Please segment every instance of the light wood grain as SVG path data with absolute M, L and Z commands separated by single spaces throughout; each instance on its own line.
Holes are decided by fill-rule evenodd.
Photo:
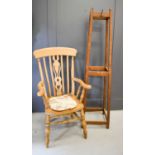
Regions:
M 43 59 L 44 69 L 47 82 L 48 86 L 49 97 L 50 95 L 51 97 L 51 90 L 49 78 L 46 64 L 46 61 L 45 56 Z
M 45 85 L 43 81 L 40 81 L 38 84 L 38 90 L 37 95 L 41 97 L 42 97 L 45 108 L 48 108 L 49 106 L 48 101 L 49 99 L 47 95 Z
M 33 53 L 36 59 L 37 58 L 51 56 L 59 55 L 70 56 L 76 56 L 77 50 L 73 48 L 59 47 L 53 47 L 49 48 L 46 48 L 35 50 Z
M 81 85 L 79 85 L 77 90 L 76 97 L 78 98 L 80 93 L 81 87 Z
M 85 89 L 82 89 L 81 95 L 80 98 L 80 102 L 82 102 L 84 98 Z
M 67 75 L 67 93 L 69 93 L 69 57 L 67 56 L 66 67 L 67 65 L 66 69 Z
M 84 83 L 81 79 L 75 78 L 71 79 L 78 83 L 84 88 L 87 89 L 91 89 L 91 85 Z
M 85 139 L 87 138 L 87 128 L 85 118 L 84 110 L 83 109 L 80 111 L 81 117 L 81 122 L 83 130 L 83 134 Z
M 75 78 L 74 77 L 74 57 L 72 57 L 72 58 L 71 62 L 72 60 L 71 71 L 71 79 Z M 72 95 L 74 95 L 75 91 L 75 87 L 74 80 L 70 80 L 72 81 Z
M 53 69 L 52 63 L 51 56 L 49 56 L 49 63 L 51 76 L 53 89 L 54 95 L 55 97 L 56 93 L 54 80 Z
M 62 86 L 63 88 L 62 84 L 61 69 L 60 57 L 57 55 L 52 57 L 53 59 L 53 68 L 54 78 L 55 88 L 57 96 L 60 95 L 62 95 Z
M 64 71 L 63 60 L 63 56 L 61 54 L 61 69 L 62 81 L 62 89 L 64 95 Z
M 37 59 L 39 70 L 41 78 L 41 81 L 43 81 L 45 89 L 45 94 L 47 97 L 46 87 L 44 81 L 45 81 L 44 78 L 42 67 L 40 60 L 41 59 Z
M 48 115 L 46 115 L 45 120 L 45 144 L 47 148 L 48 148 L 50 140 L 50 116 Z
M 53 47 L 55 48 L 47 48 L 36 50 L 33 55 L 37 58 L 41 79 L 41 80 L 38 84 L 38 92 L 37 94 L 43 98 L 43 102 L 45 107 L 45 144 L 47 148 L 49 146 L 50 138 L 50 126 L 55 125 L 70 123 L 74 121 L 78 121 L 80 120 L 83 127 L 83 130 L 84 138 L 87 138 L 87 130 L 84 111 L 84 106 L 82 101 L 84 95 L 85 89 L 89 89 L 92 87 L 89 85 L 85 84 L 82 80 L 75 78 L 74 77 L 74 65 L 75 61 L 74 61 L 76 54 L 76 49 L 67 48 L 63 48 L 59 47 L 57 48 Z M 69 95 L 77 104 L 76 108 L 60 111 L 56 111 L 50 108 L 49 103 L 51 97 L 61 96 L 65 91 L 65 85 L 67 88 L 67 95 Z M 75 87 L 74 85 L 76 81 L 82 89 L 82 91 L 79 99 L 75 96 L 74 95 L 75 91 Z M 49 59 L 49 65 L 51 78 L 52 80 L 48 77 L 48 72 L 49 70 L 47 68 L 46 57 L 50 58 Z M 67 116 L 72 116 L 68 118 L 63 121 L 57 121 L 57 118 Z M 48 85 L 49 95 L 47 96 L 45 84 L 45 78 Z M 41 64 L 40 59 L 44 60 L 43 61 L 43 64 L 45 75 L 44 75 Z M 51 95 L 51 90 L 50 86 L 54 86 L 53 87 L 54 96 Z M 65 75 L 64 73 L 64 62 L 66 62 L 66 66 Z M 75 112 L 80 112 L 81 114 L 79 117 L 77 113 Z M 63 58 L 67 60 L 63 62 Z M 66 84 L 64 84 L 65 82 L 66 80 Z M 80 91 L 79 89 L 79 93 L 80 95 Z M 66 76 L 68 77 L 63 77 Z

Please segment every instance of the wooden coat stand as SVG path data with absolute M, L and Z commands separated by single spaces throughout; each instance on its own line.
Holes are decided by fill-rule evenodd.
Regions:
M 85 82 L 88 83 L 89 83 L 89 77 L 99 77 L 99 76 L 104 78 L 104 84 L 103 103 L 103 108 L 99 107 L 93 108 L 95 107 L 86 107 L 86 99 L 87 93 L 86 91 L 84 100 L 85 106 L 85 112 L 103 111 L 103 113 L 105 116 L 105 121 L 99 121 L 87 120 L 87 124 L 93 124 L 100 125 L 105 124 L 107 129 L 108 127 L 109 129 L 110 119 L 110 111 L 111 95 L 111 91 L 112 73 L 112 12 L 110 8 L 108 12 L 101 12 L 97 12 L 92 9 L 91 8 L 89 19 L 89 28 L 87 41 L 86 58 L 85 78 Z M 95 20 L 104 20 L 106 21 L 106 25 L 105 44 L 105 51 L 104 55 L 105 63 L 103 66 L 90 66 L 90 57 L 91 45 L 93 26 L 93 21 Z

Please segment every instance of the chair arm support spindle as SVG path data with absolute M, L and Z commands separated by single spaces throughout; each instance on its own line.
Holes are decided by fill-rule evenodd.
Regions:
M 72 78 L 72 80 L 78 83 L 85 89 L 91 89 L 91 85 L 85 83 L 80 79 L 76 78 Z
M 84 97 L 86 89 L 91 89 L 91 85 L 89 85 L 85 83 L 80 79 L 76 78 L 72 78 L 72 80 L 78 83 L 79 85 L 76 96 L 78 98 L 79 97 L 81 103 L 82 102 L 83 102 Z M 80 93 L 80 89 L 82 92 Z M 79 93 L 80 94 L 80 98 L 79 95 Z
M 84 97 L 85 93 L 85 89 L 83 88 L 80 98 L 80 102 L 83 102 Z

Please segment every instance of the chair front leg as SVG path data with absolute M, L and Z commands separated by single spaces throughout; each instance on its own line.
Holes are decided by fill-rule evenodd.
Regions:
M 85 119 L 84 109 L 83 108 L 80 112 L 81 116 L 81 126 L 83 129 L 83 133 L 85 140 L 87 137 L 87 127 Z
M 47 148 L 48 148 L 50 140 L 50 117 L 51 116 L 47 115 L 45 117 L 45 144 Z

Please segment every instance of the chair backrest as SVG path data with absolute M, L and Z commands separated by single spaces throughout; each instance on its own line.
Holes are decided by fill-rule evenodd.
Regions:
M 44 49 L 35 50 L 33 54 L 37 60 L 41 78 L 42 82 L 43 80 L 45 84 L 46 92 L 47 96 L 56 96 L 69 93 L 74 94 L 74 81 L 71 79 L 74 78 L 74 59 L 76 55 L 77 51 L 77 50 L 73 48 L 59 47 L 53 47 L 51 48 L 42 48 Z

